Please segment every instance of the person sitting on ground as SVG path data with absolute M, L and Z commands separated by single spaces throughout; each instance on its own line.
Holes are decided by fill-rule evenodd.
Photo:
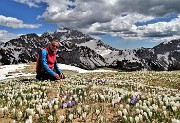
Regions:
M 49 46 L 41 50 L 41 53 L 38 55 L 36 65 L 36 70 L 37 76 L 36 74 L 36 79 L 41 80 L 49 80 L 53 81 L 61 79 L 64 79 L 65 78 L 62 71 L 61 70 L 58 66 L 56 58 L 56 51 L 59 47 L 60 45 L 58 40 L 56 39 L 54 39 L 49 45 Z

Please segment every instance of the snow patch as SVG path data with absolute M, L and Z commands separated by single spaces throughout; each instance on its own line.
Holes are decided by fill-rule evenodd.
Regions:
M 0 66 L 0 80 L 6 79 L 9 78 L 14 78 L 22 76 L 32 76 L 36 74 L 27 73 L 23 73 L 20 71 L 26 67 L 24 66 L 29 66 L 26 64 L 19 64 L 15 65 L 4 65 Z M 116 71 L 106 70 L 102 70 L 104 69 L 100 70 L 101 69 L 97 70 L 87 70 L 79 68 L 74 66 L 63 64 L 58 64 L 59 68 L 63 71 L 64 70 L 71 70 L 76 71 L 80 73 L 84 73 L 97 72 L 114 72 Z M 9 74 L 9 72 L 14 72 L 11 74 Z M 19 72 L 16 72 L 17 71 Z

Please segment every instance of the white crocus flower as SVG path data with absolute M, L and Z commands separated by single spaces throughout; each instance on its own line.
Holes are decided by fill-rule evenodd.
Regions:
M 79 107 L 77 109 L 78 114 L 81 114 L 82 113 L 82 109 L 83 108 Z
M 96 114 L 99 115 L 100 114 L 100 110 L 96 109 Z
M 82 118 L 85 120 L 87 116 L 87 112 L 83 112 L 82 114 Z
M 72 122 L 73 118 L 73 114 L 69 114 L 69 117 L 68 115 L 69 120 L 71 120 Z
M 17 109 L 13 108 L 12 112 L 15 117 L 16 110 Z
M 165 111 L 166 110 L 166 106 L 164 106 L 161 108 Z
M 118 114 L 121 118 L 122 114 L 122 111 L 118 110 Z
M 158 105 L 153 105 L 154 110 L 157 112 L 158 108 Z
M 152 112 L 148 112 L 150 118 L 151 117 L 152 117 L 153 112 L 152 114 Z
M 123 104 L 120 104 L 120 108 L 122 111 L 123 107 Z
M 164 116 L 167 116 L 167 111 L 163 111 Z
M 173 106 L 172 109 L 175 113 L 177 111 L 177 107 L 175 106 Z
M 21 107 L 23 103 L 22 99 L 19 103 L 20 108 Z
M 52 103 L 49 103 L 48 107 L 49 105 L 49 109 L 52 109 Z
M 130 103 L 131 99 L 129 97 L 128 99 L 128 103 Z
M 127 109 L 123 109 L 123 114 L 126 116 L 128 114 Z
M 51 114 L 48 118 L 48 120 L 53 121 L 53 116 Z
M 123 118 L 126 122 L 127 121 L 127 117 L 125 116 L 123 116 Z
M 100 94 L 100 99 L 103 101 L 105 101 L 105 99 L 104 95 Z
M 153 111 L 153 107 L 151 106 L 149 106 L 149 108 L 152 112 Z
M 36 119 L 39 119 L 39 114 L 35 114 Z
M 141 105 L 138 103 L 135 104 L 137 108 Z
M 148 118 L 148 116 L 146 112 L 143 113 L 146 118 L 147 120 Z
M 30 115 L 29 118 L 32 122 L 32 115 Z
M 28 119 L 24 122 L 27 123 L 33 123 L 32 120 L 33 119 Z
M 43 102 L 42 104 L 42 108 L 46 108 L 47 107 L 47 103 Z
M 104 117 L 102 116 L 100 116 L 100 119 L 101 123 L 105 122 L 104 121 Z
M 78 102 L 79 100 L 79 98 L 75 98 L 75 102 Z
M 84 96 L 87 96 L 87 94 L 88 93 L 84 92 Z
M 130 106 L 129 104 L 126 104 L 126 109 L 129 110 Z
M 39 111 L 42 109 L 37 106 L 36 108 L 37 112 L 41 112 Z
M 44 114 L 44 110 L 42 109 L 40 109 L 39 114 L 42 115 Z
M 29 115 L 34 115 L 34 109 L 27 108 L 26 111 Z
M 130 115 L 129 119 L 131 123 L 133 123 L 133 119 Z
M 55 111 L 59 110 L 58 109 L 58 105 L 55 105 L 54 108 Z
M 143 117 L 140 113 L 139 115 L 139 119 L 142 123 L 143 119 Z
M 136 109 L 136 113 L 139 114 L 140 114 L 140 110 L 138 109 Z
M 18 113 L 18 117 L 21 118 L 22 116 L 22 112 L 20 110 Z
M 60 118 L 60 122 L 63 122 L 65 118 L 65 116 L 61 115 Z
M 180 123 L 180 120 L 173 118 L 172 121 L 172 123 Z
M 138 123 L 140 122 L 139 116 L 135 116 L 135 122 Z
M 141 108 L 140 113 L 143 115 L 144 112 Z
M 111 101 L 113 107 L 114 105 L 115 107 L 115 99 L 112 99 L 112 103 Z
M 8 107 L 6 105 L 4 108 L 4 112 L 7 112 L 8 111 Z

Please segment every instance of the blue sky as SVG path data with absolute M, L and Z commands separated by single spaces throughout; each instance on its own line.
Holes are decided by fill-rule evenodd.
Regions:
M 71 29 L 76 29 L 86 34 L 88 34 L 102 40 L 105 43 L 113 47 L 121 49 L 128 48 L 142 48 L 140 47 L 150 48 L 162 42 L 169 41 L 173 39 L 180 39 L 180 0 L 149 0 L 145 2 L 142 0 L 92 0 L 88 1 L 82 0 L 19 0 L 1 0 L 0 5 L 0 41 L 4 42 L 17 37 L 23 34 L 33 33 L 40 34 L 50 30 L 54 31 L 59 28 L 63 27 L 67 27 Z

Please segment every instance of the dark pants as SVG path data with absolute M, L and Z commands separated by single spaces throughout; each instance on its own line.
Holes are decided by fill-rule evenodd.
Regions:
M 37 73 L 36 78 L 36 79 L 41 80 L 48 80 L 53 81 L 58 80 L 53 76 L 51 75 L 46 72 L 42 71 L 43 72 Z M 60 75 L 60 74 L 59 73 L 59 75 Z

